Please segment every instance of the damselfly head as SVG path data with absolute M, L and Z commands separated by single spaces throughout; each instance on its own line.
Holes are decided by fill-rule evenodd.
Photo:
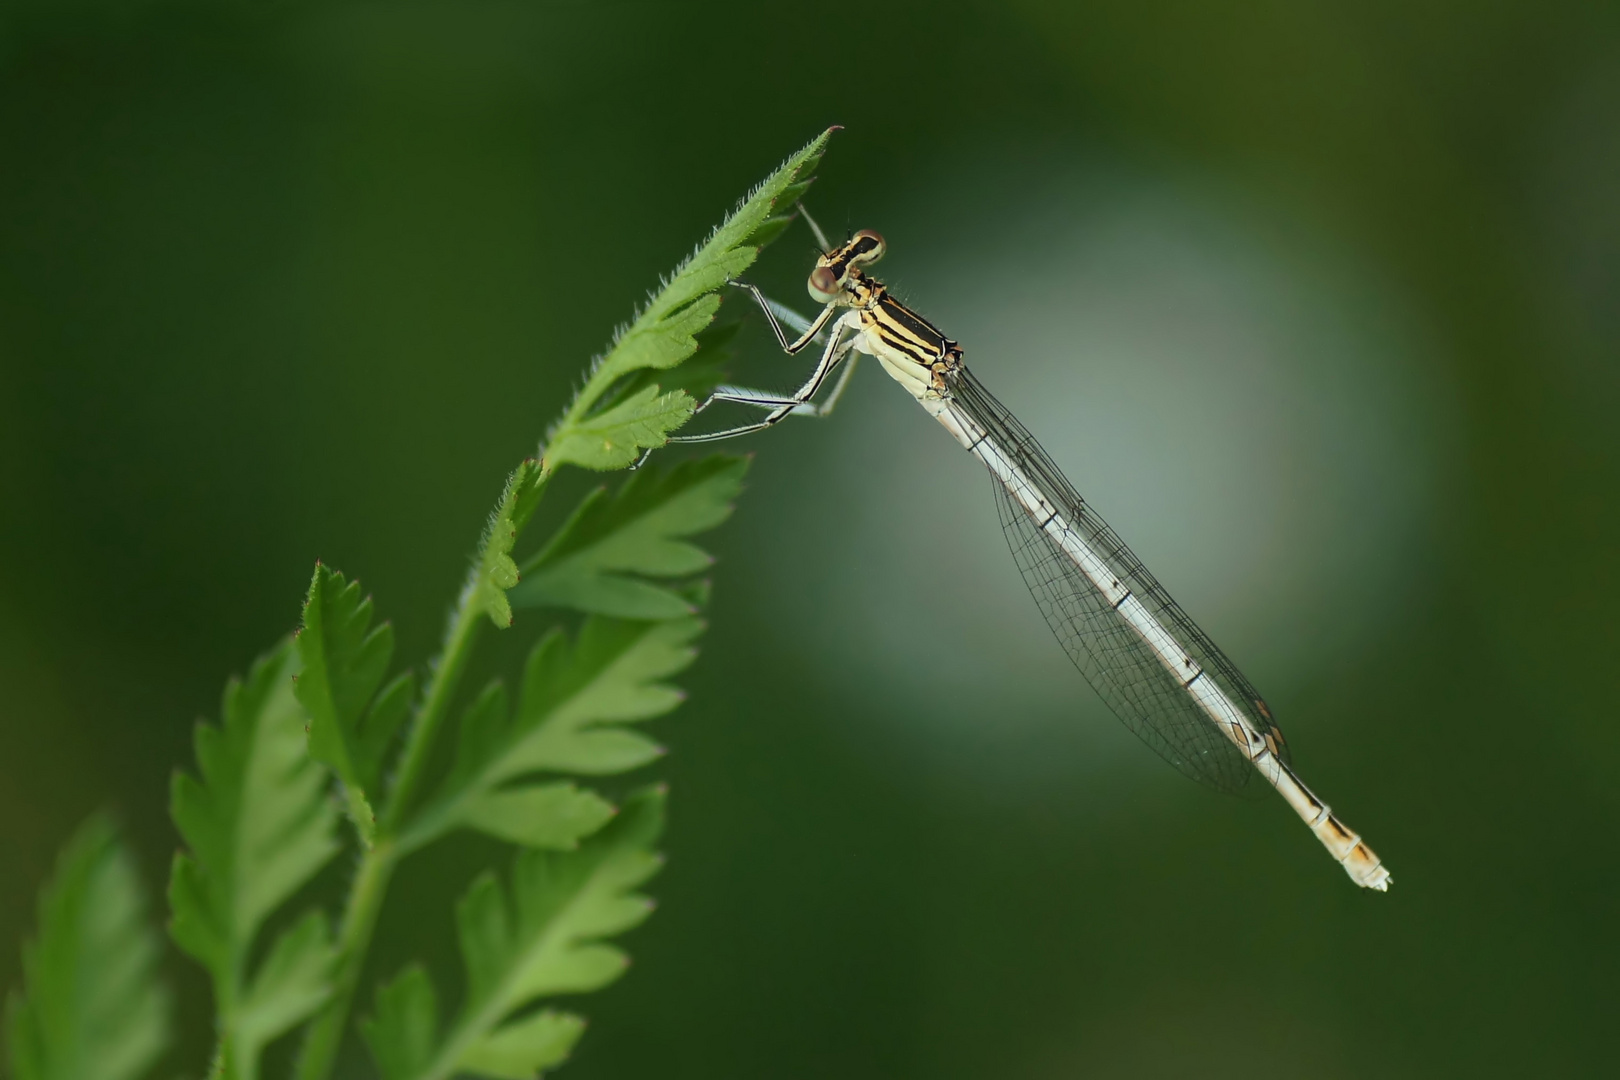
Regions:
M 886 251 L 885 241 L 881 235 L 871 230 L 861 230 L 853 235 L 849 240 L 821 256 L 808 281 L 808 292 L 820 303 L 830 303 L 845 291 L 851 272 L 878 261 Z

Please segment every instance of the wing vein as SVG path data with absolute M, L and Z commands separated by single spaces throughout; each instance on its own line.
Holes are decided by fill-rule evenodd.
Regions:
M 1176 603 L 1112 528 L 1083 500 L 1031 434 L 963 367 L 952 381 L 952 402 L 989 436 L 1004 457 L 1041 498 L 1025 500 L 995 479 L 996 501 L 1009 548 L 1031 594 L 1069 658 L 1127 728 L 1183 773 L 1226 792 L 1244 791 L 1255 774 L 1254 766 L 1195 700 L 1192 691 L 1201 674 L 1208 675 L 1254 731 L 1266 737 L 1274 755 L 1287 762 L 1289 753 L 1266 705 L 1242 673 Z M 1120 609 L 1131 598 L 1143 606 L 1173 640 L 1189 661 L 1185 674 L 1175 675 Z M 1114 599 L 1086 574 L 1054 532 L 1069 531 L 1103 562 L 1122 595 Z M 1027 502 L 1055 509 L 1058 518 L 1042 523 Z

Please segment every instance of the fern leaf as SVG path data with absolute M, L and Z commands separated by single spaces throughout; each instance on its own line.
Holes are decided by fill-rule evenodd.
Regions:
M 598 372 L 604 379 L 613 380 L 641 367 L 671 368 L 697 348 L 692 337 L 711 321 L 719 300 L 705 296 L 734 279 L 753 263 L 762 244 L 770 239 L 773 226 L 766 223 L 774 209 L 791 207 L 803 193 L 834 129 L 827 129 L 789 159 L 751 193 L 695 254 L 680 266 L 670 280 L 615 343 Z
M 590 835 L 612 818 L 616 811 L 612 805 L 596 793 L 567 782 L 531 784 L 504 790 L 486 791 L 467 802 L 462 817 L 463 824 L 504 840 L 527 846 L 565 850 L 574 848 L 581 837 Z
M 506 890 L 489 874 L 476 879 L 458 906 L 457 920 L 467 979 L 467 999 L 459 1015 L 431 1055 L 421 1053 L 420 1032 L 438 1028 L 431 980 L 415 967 L 378 994 L 376 1015 L 364 1030 L 388 1080 L 438 1080 L 459 1073 L 505 1078 L 530 1077 L 561 1061 L 581 1032 L 584 1022 L 570 1014 L 526 1011 L 544 997 L 597 990 L 622 975 L 628 961 L 623 952 L 603 940 L 640 924 L 652 910 L 651 900 L 632 891 L 656 873 L 663 862 L 652 848 L 662 828 L 663 790 L 654 788 L 631 797 L 617 820 L 568 853 L 527 850 L 518 855 Z
M 471 605 L 474 611 L 486 614 L 497 628 L 504 629 L 512 623 L 512 611 L 507 592 L 519 583 L 519 571 L 510 554 L 519 533 L 537 506 L 543 490 L 544 474 L 538 461 L 530 459 L 520 464 L 509 477 L 500 502 L 485 531 L 478 558 L 467 587 L 471 591 Z
M 402 676 L 379 693 L 393 653 L 393 630 L 388 622 L 372 628 L 373 606 L 369 597 L 363 597 L 359 582 L 346 582 L 342 574 L 318 563 L 310 584 L 297 645 L 303 668 L 297 682 L 297 699 L 309 713 L 309 754 L 332 768 L 343 785 L 348 813 L 367 847 L 375 836 L 375 814 L 370 802 L 378 787 L 383 757 L 390 741 L 408 713 L 414 688 L 409 676 Z
M 519 708 L 509 717 L 505 689 L 493 683 L 469 708 L 462 721 L 456 761 L 437 792 L 402 831 L 397 841 L 404 850 L 420 846 L 458 826 L 480 829 L 506 839 L 538 846 L 566 848 L 611 816 L 611 808 L 589 792 L 577 792 L 569 785 L 534 783 L 530 773 L 613 774 L 643 765 L 662 755 L 662 748 L 650 739 L 621 725 L 669 713 L 684 699 L 681 692 L 662 681 L 688 667 L 697 653 L 690 643 L 702 632 L 702 621 L 692 617 L 662 622 L 634 622 L 592 617 L 586 620 L 574 645 L 558 630 L 541 640 L 528 659 Z
M 624 723 L 645 720 L 669 712 L 685 698 L 682 692 L 661 681 L 689 667 L 697 652 L 691 644 L 704 628 L 701 619 L 691 618 L 650 623 L 595 618 L 587 620 L 572 651 L 558 634 L 546 640 L 534 651 L 525 673 L 523 697 L 506 750 L 493 764 L 492 773 L 500 778 L 532 771 L 555 771 L 589 775 L 614 774 L 646 763 L 661 755 L 663 749 L 644 736 L 623 727 Z
M 645 448 L 665 445 L 669 433 L 689 420 L 695 408 L 693 399 L 682 391 L 660 393 L 657 386 L 650 386 L 598 414 L 572 425 L 556 436 L 547 449 L 547 459 L 553 467 L 569 463 L 600 471 L 620 469 L 632 464 Z M 676 363 L 691 351 L 679 354 Z
M 568 462 L 597 470 L 622 468 L 634 462 L 641 449 L 663 445 L 670 432 L 690 418 L 693 401 L 683 390 L 660 393 L 657 385 L 643 382 L 638 390 L 593 413 L 615 384 L 636 371 L 673 369 L 697 351 L 699 335 L 712 323 L 721 298 L 712 294 L 751 266 L 759 251 L 786 223 L 772 211 L 793 206 L 806 187 L 833 130 L 829 128 L 796 153 L 759 185 L 677 271 L 617 337 L 550 436 L 545 458 L 551 468 Z
M 666 392 L 680 390 L 695 400 L 704 400 L 721 384 L 728 380 L 727 366 L 734 357 L 735 340 L 743 325 L 738 319 L 716 324 L 697 335 L 698 350 L 673 369 L 643 369 L 619 381 L 603 399 L 604 406 L 621 401 L 650 387 L 657 387 Z
M 133 1080 L 147 1072 L 169 1043 L 170 997 L 157 975 L 159 948 L 157 936 L 147 923 L 146 905 L 131 856 L 105 818 L 96 815 L 80 828 L 61 854 L 54 877 L 40 896 L 38 938 L 23 947 L 23 989 L 7 1001 L 6 1027 L 12 1076 L 17 1080 Z
M 409 1080 L 423 1075 L 431 1064 L 438 1041 L 439 1018 L 436 993 L 428 973 L 419 965 L 411 965 L 390 983 L 383 985 L 377 993 L 375 1016 L 361 1022 L 361 1032 L 386 1080 Z
M 307 1018 L 325 1001 L 329 993 L 332 955 L 327 922 L 319 912 L 310 912 L 277 939 L 243 994 L 237 1009 L 235 1044 L 242 1052 L 242 1060 L 256 1059 L 258 1049 Z M 238 1067 L 239 1074 L 250 1075 L 245 1064 Z
M 473 1044 L 460 1057 L 460 1068 L 477 1075 L 500 1078 L 504 1080 L 529 1080 L 543 1071 L 563 1062 L 584 1032 L 584 1019 L 571 1013 L 544 1010 L 521 1019 L 511 1021 Z
M 308 756 L 304 731 L 307 717 L 294 695 L 293 678 L 299 669 L 299 651 L 288 641 L 256 663 L 245 682 L 234 680 L 226 688 L 220 727 L 198 725 L 195 740 L 200 779 L 177 773 L 171 788 L 171 815 L 190 850 L 175 857 L 170 880 L 171 937 L 209 971 L 216 997 L 224 1075 L 253 1078 L 262 1047 L 309 1015 L 325 997 L 332 954 L 325 920 L 313 912 L 272 942 L 255 975 L 248 968 L 262 924 L 336 854 L 337 813 L 325 796 L 326 773 Z
M 720 287 L 735 274 L 730 271 L 734 263 L 738 273 L 752 260 L 752 252 L 746 262 L 738 262 L 739 252 L 731 252 L 714 266 L 712 274 L 705 274 L 700 270 L 694 280 L 708 293 L 670 314 L 626 336 L 614 351 L 613 362 L 605 377 L 615 377 L 641 368 L 666 369 L 674 366 L 697 350 L 697 335 L 709 326 L 720 307 L 721 298 L 710 291 Z M 671 284 L 671 290 L 683 282 L 684 275 Z
M 667 619 L 692 614 L 692 606 L 673 589 L 646 579 L 687 577 L 709 568 L 713 558 L 684 538 L 713 528 L 729 517 L 749 462 L 745 458 L 714 456 L 683 463 L 667 471 L 650 467 L 633 474 L 611 499 L 601 489 L 588 497 L 546 545 L 522 566 L 522 582 L 509 596 L 516 606 L 554 606 L 629 619 Z

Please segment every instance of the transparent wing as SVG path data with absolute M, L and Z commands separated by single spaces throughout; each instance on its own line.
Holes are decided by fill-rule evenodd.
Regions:
M 1007 540 L 1026 583 L 1059 642 L 1095 690 L 1128 728 L 1185 775 L 1230 793 L 1242 792 L 1256 774 L 1246 757 L 1226 739 L 1128 622 L 1114 609 L 1049 532 L 1041 528 L 997 480 L 996 498 Z M 1112 530 L 1075 491 L 1031 434 L 964 368 L 952 387 L 954 399 L 1001 447 L 1045 499 L 1157 619 L 1262 734 L 1267 734 L 1277 756 L 1287 762 L 1288 749 L 1263 700 L 1244 676 L 1187 615 Z

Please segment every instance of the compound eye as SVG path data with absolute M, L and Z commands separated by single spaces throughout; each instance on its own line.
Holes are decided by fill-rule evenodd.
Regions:
M 819 302 L 824 304 L 832 301 L 839 295 L 840 289 L 838 279 L 831 269 L 824 266 L 819 266 L 810 275 L 807 286 L 810 295 Z
M 854 234 L 850 241 L 851 261 L 860 264 L 871 264 L 882 258 L 886 251 L 886 246 L 883 236 L 872 230 L 862 230 Z

